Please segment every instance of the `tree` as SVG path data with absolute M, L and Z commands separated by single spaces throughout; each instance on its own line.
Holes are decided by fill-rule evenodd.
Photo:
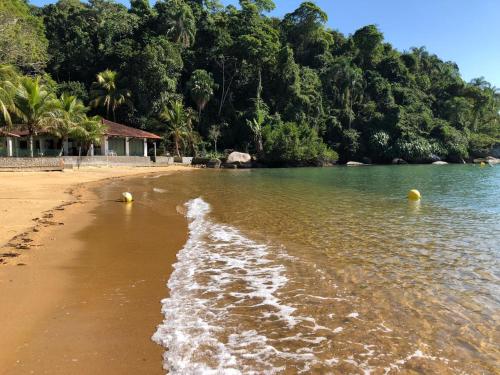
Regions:
M 254 139 L 255 147 L 257 154 L 261 154 L 263 151 L 263 130 L 266 114 L 264 110 L 258 107 L 257 108 L 255 112 L 256 117 L 251 120 L 247 120 L 247 123 L 252 132 Z
M 353 36 L 353 40 L 358 50 L 358 58 L 360 66 L 367 68 L 373 67 L 380 60 L 383 48 L 382 43 L 384 37 L 375 25 L 368 25 L 356 31 Z
M 16 66 L 25 71 L 32 72 L 38 72 L 42 71 L 46 64 L 48 58 L 47 49 L 48 44 L 44 31 L 44 26 L 42 20 L 32 14 L 27 2 L 20 0 L 0 1 L 0 64 L 11 64 Z
M 0 65 L 0 111 L 4 121 L 8 126 L 12 125 L 11 116 L 11 112 L 15 112 L 15 108 L 13 104 L 13 98 L 15 91 L 16 86 L 19 78 L 17 73 L 13 67 L 9 65 Z
M 175 149 L 176 156 L 180 157 L 180 145 L 185 141 L 187 134 L 188 130 L 187 125 L 187 117 L 186 112 L 184 106 L 182 102 L 177 100 L 170 103 L 160 114 L 160 119 L 168 123 L 168 127 L 167 131 L 166 136 L 174 141 Z
M 21 123 L 21 126 L 27 130 L 29 135 L 29 142 L 30 156 L 34 157 L 33 137 L 34 135 L 55 123 L 58 119 L 59 112 L 58 112 L 57 103 L 53 94 L 47 90 L 44 84 L 40 82 L 40 78 L 23 77 L 21 78 L 13 99 L 13 104 L 15 108 L 16 116 Z
M 293 48 L 297 61 L 306 66 L 311 66 L 316 63 L 315 59 L 319 55 L 323 54 L 330 46 L 333 42 L 332 36 L 325 30 L 324 26 L 328 19 L 328 15 L 315 4 L 311 2 L 304 2 L 293 12 L 285 15 L 281 24 L 284 36 L 286 40 Z
M 64 143 L 77 129 L 81 123 L 88 120 L 86 115 L 87 109 L 81 101 L 74 96 L 66 94 L 62 94 L 57 103 L 55 108 L 56 118 L 47 126 L 47 130 L 54 135 L 60 138 L 62 144 L 59 156 L 63 155 Z
M 204 70 L 195 70 L 192 74 L 190 79 L 187 84 L 187 87 L 191 95 L 191 97 L 196 104 L 198 109 L 198 118 L 201 118 L 201 113 L 208 103 L 214 94 L 214 90 L 215 84 L 211 74 Z
M 243 59 L 253 66 L 256 72 L 257 79 L 256 98 L 257 102 L 260 102 L 262 93 L 262 70 L 265 64 L 273 62 L 279 49 L 279 36 L 277 30 L 271 27 L 268 23 L 264 21 L 260 15 L 258 6 L 248 1 L 241 1 L 242 10 L 238 18 L 240 25 L 236 46 Z
M 214 150 L 216 154 L 217 152 L 217 142 L 221 135 L 221 129 L 220 125 L 212 125 L 209 130 L 209 139 L 213 142 L 214 146 Z
M 93 99 L 90 104 L 93 108 L 102 107 L 106 108 L 106 116 L 108 119 L 111 111 L 113 115 L 113 120 L 116 121 L 116 109 L 124 104 L 131 106 L 131 101 L 130 99 L 131 95 L 129 90 L 124 88 L 119 88 L 118 77 L 118 73 L 110 70 L 106 70 L 96 75 L 96 80 L 92 85 L 90 94 Z
M 99 116 L 89 117 L 85 116 L 79 124 L 79 125 L 74 128 L 72 135 L 78 142 L 79 156 L 81 156 L 82 148 L 88 150 L 92 144 L 98 144 L 106 131 L 106 127 Z
M 191 46 L 194 42 L 196 31 L 195 19 L 191 7 L 182 0 L 170 0 L 166 1 L 159 1 L 155 4 L 155 8 L 158 14 L 157 18 L 157 22 L 160 27 L 160 32 L 164 32 L 175 42 L 186 48 Z

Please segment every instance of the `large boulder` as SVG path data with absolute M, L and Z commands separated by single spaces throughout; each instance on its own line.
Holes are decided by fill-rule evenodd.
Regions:
M 444 161 L 437 161 L 432 163 L 434 165 L 447 165 L 448 163 Z
M 226 161 L 227 164 L 245 164 L 250 163 L 252 159 L 250 154 L 246 153 L 237 152 L 234 152 L 230 153 Z

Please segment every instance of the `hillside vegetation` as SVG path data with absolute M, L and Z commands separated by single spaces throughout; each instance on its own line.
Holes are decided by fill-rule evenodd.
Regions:
M 338 158 L 342 161 L 367 159 L 382 163 L 401 158 L 409 162 L 427 162 L 439 159 L 457 162 L 476 156 L 484 156 L 500 138 L 500 96 L 497 89 L 481 78 L 465 83 L 455 63 L 442 60 L 422 47 L 400 52 L 384 41 L 383 32 L 373 25 L 368 25 L 347 36 L 326 26 L 329 16 L 312 2 L 304 2 L 293 12 L 280 19 L 268 16 L 275 5 L 271 0 L 240 0 L 240 7 L 222 7 L 218 1 L 202 0 L 158 0 L 153 7 L 145 0 L 132 0 L 129 9 L 112 1 L 90 0 L 88 4 L 75 0 L 64 0 L 41 8 L 29 7 L 21 0 L 11 0 L 11 6 L 0 5 L 0 63 L 16 65 L 24 74 L 38 74 L 57 95 L 67 92 L 92 107 L 92 113 L 165 135 L 164 149 L 175 154 L 211 154 L 226 148 L 252 152 L 262 161 L 275 165 L 319 164 Z M 33 46 L 29 57 L 18 52 L 27 45 Z

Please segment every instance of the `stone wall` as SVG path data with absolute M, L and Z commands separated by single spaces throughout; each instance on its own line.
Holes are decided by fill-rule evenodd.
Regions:
M 155 164 L 158 165 L 169 165 L 174 164 L 174 157 L 162 156 L 156 156 Z
M 74 167 L 79 166 L 137 166 L 135 167 L 144 166 L 151 166 L 155 165 L 151 161 L 149 157 L 135 156 L 84 156 L 80 157 L 76 156 L 63 156 L 65 165 Z
M 64 163 L 62 158 L 38 157 L 32 158 L 26 157 L 0 157 L 0 170 L 62 170 L 64 167 Z

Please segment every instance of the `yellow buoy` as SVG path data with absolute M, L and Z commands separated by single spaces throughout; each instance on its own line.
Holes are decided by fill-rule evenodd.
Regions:
M 417 201 L 421 200 L 421 195 L 419 191 L 415 189 L 414 189 L 408 192 L 408 199 L 413 201 Z
M 480 165 L 481 168 L 483 168 L 487 165 L 483 162 L 481 162 Z
M 123 201 L 129 203 L 133 201 L 133 197 L 131 193 L 127 192 L 123 192 L 125 193 L 122 193 Z

